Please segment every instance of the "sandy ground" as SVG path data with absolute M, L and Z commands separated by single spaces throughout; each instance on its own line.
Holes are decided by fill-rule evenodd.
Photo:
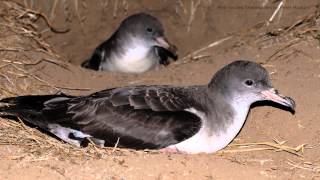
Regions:
M 293 27 L 286 30 L 261 26 L 249 26 L 239 33 L 219 33 L 214 38 L 231 37 L 216 46 L 203 50 L 193 56 L 203 58 L 191 58 L 187 55 L 191 49 L 197 50 L 209 43 L 209 39 L 203 38 L 203 44 L 199 40 L 181 50 L 182 55 L 180 59 L 166 68 L 138 75 L 115 74 L 89 71 L 82 69 L 77 65 L 90 51 L 82 49 L 83 53 L 65 55 L 57 43 L 67 35 L 54 39 L 45 39 L 37 33 L 37 27 L 30 27 L 30 22 L 23 18 L 17 18 L 25 9 L 8 2 L 0 3 L 1 22 L 0 35 L 0 55 L 1 97 L 28 94 L 43 94 L 61 91 L 71 94 L 85 94 L 107 88 L 126 85 L 147 84 L 162 84 L 185 85 L 203 84 L 207 83 L 215 72 L 223 66 L 237 59 L 246 59 L 261 63 L 267 68 L 271 75 L 273 84 L 282 93 L 293 98 L 296 102 L 297 108 L 295 114 L 270 106 L 254 106 L 251 110 L 246 123 L 239 135 L 223 153 L 190 155 L 115 149 L 97 149 L 91 146 L 82 150 L 67 145 L 31 127 L 5 119 L 0 119 L 0 179 L 162 179 L 320 179 L 320 125 L 319 121 L 320 95 L 320 47 L 319 14 L 310 14 L 309 18 L 295 25 L 296 20 L 291 20 Z M 174 33 L 170 36 L 181 48 L 186 35 Z M 259 143 L 272 145 L 244 145 L 248 143 Z M 77 47 L 70 44 L 69 49 Z M 212 43 L 218 41 L 210 39 Z

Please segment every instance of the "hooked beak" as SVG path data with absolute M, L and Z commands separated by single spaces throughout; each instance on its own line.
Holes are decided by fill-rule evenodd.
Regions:
M 295 103 L 293 99 L 289 97 L 284 96 L 280 94 L 279 93 L 278 91 L 273 88 L 270 88 L 270 89 L 262 91 L 261 93 L 265 100 L 269 100 L 280 104 L 290 108 L 294 113 L 295 110 Z
M 157 43 L 158 46 L 163 48 L 167 50 L 167 51 L 170 55 L 170 57 L 172 57 L 175 61 L 177 58 L 177 47 L 169 42 L 165 37 L 161 36 L 159 37 L 158 37 L 155 39 Z

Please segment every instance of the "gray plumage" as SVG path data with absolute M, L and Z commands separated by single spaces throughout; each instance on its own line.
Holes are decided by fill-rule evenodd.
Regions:
M 139 13 L 130 16 L 123 21 L 115 33 L 111 37 L 96 48 L 90 59 L 83 62 L 82 66 L 86 68 L 101 71 L 111 71 L 129 73 L 141 73 L 158 67 L 161 65 L 167 65 L 171 62 L 168 59 L 169 57 L 175 60 L 177 59 L 176 48 L 175 46 L 169 43 L 165 37 L 163 25 L 161 23 L 157 18 L 145 13 Z
M 65 141 L 78 146 L 82 145 L 89 139 L 101 146 L 113 146 L 119 140 L 118 147 L 122 147 L 138 149 L 158 149 L 188 153 L 215 152 L 227 146 L 236 136 L 244 124 L 251 104 L 258 101 L 272 101 L 294 110 L 296 105 L 291 98 L 280 95 L 271 85 L 268 73 L 261 65 L 247 61 L 235 61 L 217 72 L 208 85 L 183 87 L 171 86 L 133 86 L 108 89 L 86 96 L 49 95 L 45 96 L 23 96 L 4 99 L 0 101 L 7 105 L 0 108 L 1 114 L 17 116 L 55 135 Z

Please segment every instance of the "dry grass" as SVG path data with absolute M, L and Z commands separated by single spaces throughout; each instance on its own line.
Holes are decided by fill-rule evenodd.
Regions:
M 295 162 L 291 160 L 290 160 L 286 163 L 291 166 L 291 169 L 300 169 L 310 171 L 316 173 L 320 173 L 320 165 L 318 165 L 312 162 Z M 319 177 L 318 175 L 317 177 Z
M 229 145 L 229 149 L 223 150 L 217 153 L 220 153 L 218 154 L 233 153 L 239 153 L 244 152 L 259 151 L 272 150 L 278 152 L 282 151 L 285 152 L 301 157 L 304 155 L 302 154 L 306 145 L 307 144 L 302 144 L 295 147 L 292 147 L 285 145 L 286 141 L 282 141 L 274 140 L 274 142 L 261 142 L 249 143 L 233 144 Z
M 4 26 L 0 30 L 1 37 L 0 42 L 7 42 L 5 43 L 0 43 L 0 80 L 1 84 L 0 91 L 1 97 L 5 97 L 28 94 L 43 94 L 59 92 L 65 89 L 70 90 L 88 90 L 69 87 L 59 87 L 43 79 L 35 74 L 30 67 L 36 66 L 41 63 L 50 63 L 67 70 L 72 71 L 69 64 L 57 59 L 61 59 L 41 37 L 33 24 L 37 19 L 41 18 L 45 19 L 46 23 L 53 32 L 64 33 L 54 28 L 44 14 L 25 8 L 18 4 L 3 0 L 0 4 L 1 12 L 7 12 L 0 15 L 0 18 L 5 20 Z M 17 154 L 0 156 L 1 159 L 13 160 L 36 161 L 55 159 L 69 159 L 73 157 L 80 158 L 105 158 L 111 155 L 120 155 L 130 150 L 119 150 L 116 146 L 112 148 L 98 148 L 91 144 L 84 148 L 77 148 L 56 139 L 42 132 L 35 128 L 32 128 L 24 124 L 21 120 L 17 121 L 0 119 L 0 146 L 15 146 L 23 152 Z M 35 59 L 30 56 L 30 52 L 39 54 L 40 59 Z
M 284 43 L 283 47 L 277 50 L 267 59 L 265 63 L 278 59 L 283 58 L 288 58 L 290 55 L 299 53 L 300 54 L 304 52 L 297 52 L 293 47 L 298 44 L 302 41 L 309 37 L 316 39 L 320 42 L 320 29 L 319 25 L 320 17 L 320 5 L 314 8 L 314 12 L 304 17 L 302 17 L 291 25 L 286 27 L 273 29 L 270 30 L 268 26 L 271 25 L 275 17 L 279 12 L 284 5 L 286 1 L 280 1 L 277 7 L 271 17 L 267 21 L 260 22 L 253 26 L 248 28 L 244 28 L 237 31 L 238 32 L 233 33 L 226 37 L 208 44 L 208 45 L 198 49 L 194 50 L 185 56 L 174 63 L 174 65 L 178 65 L 200 60 L 205 59 L 213 55 L 206 53 L 207 50 L 211 50 L 226 43 L 231 40 L 234 47 L 238 44 L 246 44 L 250 45 L 254 47 L 266 48 L 272 46 L 276 43 Z M 183 12 L 187 15 L 189 11 L 185 8 L 184 4 L 179 0 L 181 8 L 185 10 Z
M 78 148 L 65 143 L 54 138 L 45 133 L 42 132 L 35 128 L 32 128 L 24 124 L 22 120 L 16 121 L 9 121 L 4 119 L 0 119 L 0 146 L 15 146 L 19 149 L 22 149 L 22 152 L 17 155 L 16 154 L 12 155 L 0 156 L 0 159 L 20 160 L 25 159 L 32 161 L 46 160 L 55 159 L 63 160 L 64 159 L 75 158 L 86 159 L 91 158 L 104 159 L 111 156 L 117 156 L 122 155 L 130 150 L 121 150 L 115 147 L 111 148 L 99 148 L 91 144 L 90 144 L 85 148 Z
M 67 32 L 69 29 L 60 30 L 54 27 L 49 20 L 44 14 L 24 8 L 21 5 L 6 1 L 0 1 L 0 17 L 5 23 L 1 24 L 0 33 L 1 34 L 0 41 L 0 80 L 1 84 L 0 91 L 1 97 L 29 94 L 53 93 L 65 89 L 74 89 L 69 87 L 59 87 L 48 82 L 29 71 L 29 66 L 34 66 L 40 63 L 51 63 L 68 70 L 70 64 L 57 60 L 61 58 L 52 49 L 41 37 L 34 24 L 39 18 L 43 18 L 49 27 L 53 32 L 62 33 Z M 20 155 L 10 155 L 0 157 L 2 159 L 37 161 L 52 159 L 66 159 L 71 157 L 92 158 L 105 158 L 111 155 L 120 155 L 127 152 L 144 153 L 151 153 L 155 151 L 134 151 L 123 149 L 118 149 L 116 143 L 114 147 L 108 148 L 103 148 L 97 147 L 91 144 L 86 148 L 76 148 L 51 137 L 35 128 L 31 128 L 27 126 L 21 121 L 11 121 L 0 118 L 0 146 L 16 146 L 22 149 L 23 153 Z M 274 151 L 284 151 L 298 156 L 302 156 L 301 152 L 305 146 L 304 144 L 294 147 L 287 146 L 282 142 L 264 142 L 260 143 L 232 144 L 231 149 L 224 150 L 220 153 L 228 153 L 273 150 Z M 272 37 L 286 36 L 289 32 L 294 32 L 296 38 L 302 38 L 306 35 L 310 35 L 315 38 L 320 38 L 319 28 L 315 26 L 315 21 L 319 21 L 320 12 L 319 7 L 315 13 L 298 21 L 291 26 L 277 31 L 277 35 Z M 184 63 L 190 60 L 197 60 L 211 55 L 200 55 L 203 51 L 216 46 L 234 37 L 234 35 L 212 43 L 207 46 L 194 51 L 188 55 L 180 62 Z M 190 28 L 195 13 L 201 1 L 192 2 L 188 27 Z M 297 164 L 290 161 L 290 165 L 296 168 L 304 168 L 319 172 L 319 167 L 311 167 L 304 164 Z M 274 54 L 270 59 L 274 59 L 281 53 L 288 48 L 293 46 L 290 44 Z M 39 54 L 40 59 L 34 59 L 30 56 L 30 52 Z M 78 1 L 74 1 L 77 7 L 85 6 L 85 4 L 78 4 Z M 80 19 L 84 18 L 79 13 L 77 17 Z M 268 36 L 268 34 L 264 34 L 262 37 Z M 50 16 L 54 16 L 53 12 Z M 108 4 L 103 5 L 108 7 Z
M 50 28 L 55 32 L 54 29 L 46 16 L 40 13 L 24 8 L 20 5 L 7 1 L 0 1 L 0 12 L 4 12 L 0 16 L 4 21 L 4 25 L 0 30 L 1 37 L 0 38 L 0 80 L 1 84 L 0 91 L 1 97 L 13 96 L 27 94 L 53 93 L 64 89 L 72 89 L 68 87 L 58 87 L 36 75 L 29 67 L 34 66 L 40 63 L 50 63 L 65 69 L 69 69 L 70 64 L 57 60 L 59 57 L 52 49 L 41 37 L 32 24 L 39 18 L 44 18 Z M 97 157 L 102 158 L 102 152 L 107 150 L 95 150 L 92 145 L 82 149 L 73 147 L 47 135 L 34 128 L 27 126 L 21 121 L 15 121 L 0 119 L 0 146 L 16 146 L 24 152 L 17 155 L 2 156 L 1 159 L 9 159 L 16 160 L 27 159 L 31 161 L 45 160 L 52 158 L 66 158 L 71 156 L 78 157 Z M 39 53 L 40 59 L 35 59 L 30 56 L 30 52 L 34 54 Z M 115 149 L 113 153 L 118 153 Z M 113 152 L 111 150 L 107 152 Z M 108 153 L 103 153 L 107 155 Z

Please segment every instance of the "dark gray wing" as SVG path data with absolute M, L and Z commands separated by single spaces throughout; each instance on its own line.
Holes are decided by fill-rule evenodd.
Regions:
M 164 86 L 138 86 L 140 87 L 120 88 L 114 89 L 110 91 L 109 100 L 114 106 L 118 106 L 129 105 L 136 109 L 150 109 L 154 111 L 182 111 L 187 108 L 188 108 L 192 105 L 194 105 L 194 101 L 187 95 L 189 95 L 188 91 L 184 88 L 175 88 Z
M 74 97 L 64 95 L 42 96 L 27 96 L 11 98 L 1 101 L 12 104 L 6 108 L 0 109 L 0 111 L 8 113 L 12 115 L 18 116 L 39 127 L 49 131 L 61 138 L 66 137 L 65 135 L 58 134 L 69 129 L 67 136 L 64 140 L 73 143 L 72 137 L 80 143 L 86 138 L 77 134 L 84 134 L 98 140 L 102 140 L 105 146 L 114 146 L 119 137 L 118 146 L 139 149 L 154 149 L 163 148 L 182 141 L 192 136 L 200 129 L 201 121 L 198 116 L 183 110 L 197 105 L 191 97 L 188 88 L 179 88 L 164 86 L 139 86 L 137 87 L 130 87 L 110 89 L 98 92 L 88 96 Z M 57 127 L 58 125 L 64 128 Z M 53 131 L 52 127 L 56 128 Z
M 184 109 L 189 108 L 193 103 L 192 98 L 187 98 L 188 94 L 185 88 L 174 88 L 159 86 L 141 86 L 137 87 L 119 88 L 99 92 L 87 97 L 72 99 L 69 103 L 67 114 L 71 115 L 71 120 L 73 128 L 78 128 L 82 132 L 91 135 L 97 139 L 104 140 L 106 146 L 113 146 L 119 137 L 119 146 L 140 149 L 150 148 L 149 149 L 168 147 L 166 146 L 177 143 L 192 136 L 200 129 L 201 123 L 200 118 L 191 113 L 184 111 Z
M 100 66 L 107 61 L 111 54 L 111 52 L 117 52 L 118 50 L 118 48 L 115 43 L 116 39 L 116 33 L 118 32 L 115 32 L 109 39 L 103 42 L 97 47 L 96 48 L 90 58 L 84 61 L 81 65 L 81 66 L 85 68 L 90 69 L 97 71 L 100 70 Z

